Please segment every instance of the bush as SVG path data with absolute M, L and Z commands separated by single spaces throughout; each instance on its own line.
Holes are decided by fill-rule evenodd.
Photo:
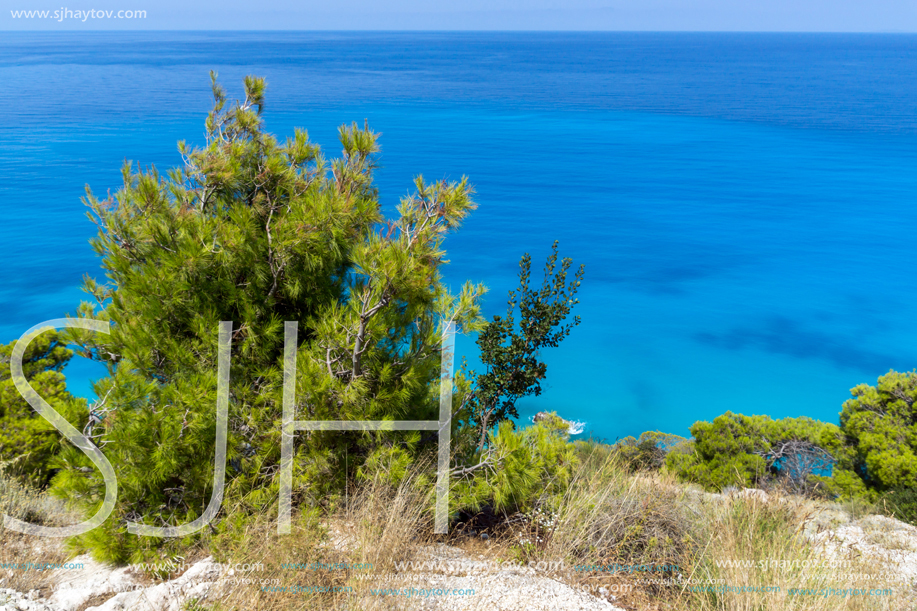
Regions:
M 801 486 L 808 483 L 824 469 L 830 469 L 837 455 L 843 453 L 843 438 L 837 426 L 803 417 L 774 420 L 767 416 L 748 416 L 727 412 L 710 423 L 701 421 L 691 426 L 692 440 L 670 452 L 666 459 L 666 466 L 682 479 L 697 483 L 710 490 L 721 490 L 729 486 L 755 487 L 769 484 L 781 478 L 793 480 Z M 796 458 L 791 456 L 788 463 L 785 447 L 798 447 L 813 448 L 823 456 L 824 460 L 800 461 L 793 467 L 786 467 Z
M 579 440 L 576 444 L 579 461 L 569 485 L 551 513 L 551 528 L 541 533 L 544 543 L 527 556 L 529 560 L 564 561 L 567 567 L 576 569 L 564 576 L 591 586 L 621 583 L 622 575 L 612 571 L 583 570 L 585 565 L 620 565 L 641 566 L 646 570 L 664 570 L 652 577 L 673 578 L 690 576 L 691 559 L 698 551 L 691 532 L 695 525 L 696 510 L 691 506 L 692 500 L 684 487 L 676 485 L 673 477 L 663 472 L 645 472 L 635 476 L 623 463 L 622 456 L 607 444 Z M 664 596 L 673 591 L 654 579 L 641 580 L 646 583 L 634 589 Z M 620 606 L 648 608 L 647 601 L 631 600 L 629 596 L 615 603 Z M 639 572 L 627 576 L 637 577 Z
M 861 384 L 850 390 L 853 397 L 845 402 L 840 417 L 841 426 L 853 452 L 843 467 L 861 475 L 867 485 L 880 491 L 917 487 L 917 390 L 917 372 L 900 373 L 891 371 L 879 378 L 876 386 Z
M 512 422 L 504 421 L 495 432 L 490 433 L 486 451 L 478 464 L 454 472 L 458 479 L 453 489 L 454 509 L 478 511 L 486 507 L 506 516 L 519 512 L 525 513 L 542 506 L 550 506 L 565 492 L 574 471 L 579 462 L 575 445 L 569 441 L 568 425 L 553 413 L 547 418 L 522 429 L 516 429 Z
M 216 532 L 277 507 L 283 410 L 285 321 L 297 321 L 296 420 L 439 420 L 440 340 L 448 322 L 463 332 L 481 332 L 488 370 L 479 376 L 456 377 L 460 412 L 452 421 L 459 465 L 474 461 L 500 465 L 494 476 L 474 488 L 473 500 L 505 507 L 527 504 L 548 472 L 560 479 L 569 457 L 544 426 L 518 434 L 505 421 L 515 414 L 515 399 L 538 393 L 546 369 L 536 353 L 561 341 L 575 324 L 561 324 L 574 303 L 582 269 L 567 283 L 568 258 L 557 263 L 556 243 L 541 289 L 528 287 L 530 257 L 522 258 L 519 291 L 511 292 L 508 316 L 488 323 L 479 315 L 484 286 L 468 283 L 455 295 L 442 283 L 443 241 L 475 208 L 469 181 L 427 183 L 418 175 L 414 193 L 401 201 L 396 219 L 384 219 L 373 177 L 379 147 L 376 132 L 353 125 L 339 128 L 343 157 L 329 162 L 301 129 L 283 144 L 261 129 L 265 81 L 247 76 L 244 100 L 231 105 L 213 76 L 214 107 L 206 121 L 206 146 L 194 149 L 180 142 L 184 165 L 166 174 L 124 166 L 122 189 L 104 201 L 87 194 L 90 216 L 100 229 L 92 245 L 101 258 L 109 284 L 87 280 L 84 287 L 99 305 L 83 303 L 78 316 L 111 322 L 110 336 L 69 329 L 68 337 L 112 372 L 96 386 L 107 399 L 107 418 L 91 427 L 119 477 L 118 502 L 105 525 L 80 537 L 78 543 L 108 561 L 139 561 L 163 541 L 128 533 L 128 522 L 158 527 L 183 525 L 199 517 L 210 501 L 215 469 L 218 329 L 221 321 L 232 321 L 226 483 L 222 513 L 209 524 Z M 293 505 L 329 506 L 353 478 L 399 484 L 417 461 L 435 451 L 437 435 L 429 432 L 311 431 L 294 435 Z M 61 452 L 52 491 L 91 514 L 100 506 L 105 483 L 84 454 L 69 446 Z
M 881 498 L 894 517 L 902 521 L 917 525 L 917 489 L 913 488 L 898 488 L 887 491 L 883 494 Z
M 654 431 L 642 433 L 638 439 L 630 436 L 618 441 L 614 446 L 614 450 L 619 456 L 623 465 L 631 471 L 648 470 L 658 470 L 664 465 L 666 457 L 673 448 L 686 441 L 684 438 L 676 435 Z
M 10 370 L 10 357 L 16 341 L 0 347 L 0 463 L 9 474 L 40 488 L 46 486 L 54 472 L 53 460 L 60 450 L 60 433 L 31 407 L 16 389 Z M 85 400 L 73 396 L 67 391 L 65 378 L 61 371 L 73 355 L 54 330 L 48 330 L 35 338 L 28 347 L 23 358 L 23 375 L 40 396 L 77 428 L 83 428 L 88 421 L 89 411 Z
M 917 487 L 917 371 L 902 373 L 891 371 L 879 378 L 876 386 L 861 384 L 850 390 L 853 397 L 843 404 L 839 427 L 805 418 L 771 419 L 765 416 L 746 416 L 729 412 L 715 419 L 713 423 L 697 422 L 690 429 L 695 438 L 669 452 L 666 463 L 680 478 L 717 490 L 733 485 L 743 486 L 766 485 L 781 479 L 794 492 L 813 493 L 840 500 L 859 499 L 871 503 L 884 499 L 897 508 L 898 515 L 911 516 L 912 491 Z

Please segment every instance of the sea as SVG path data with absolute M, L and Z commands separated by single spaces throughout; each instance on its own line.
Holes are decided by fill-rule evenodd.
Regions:
M 214 69 L 231 97 L 240 97 L 245 74 L 267 79 L 265 128 L 282 139 L 303 127 L 330 157 L 340 154 L 337 126 L 356 121 L 382 133 L 378 183 L 382 204 L 390 216 L 418 173 L 429 179 L 470 177 L 479 207 L 459 231 L 447 237 L 446 282 L 456 291 L 466 279 L 485 283 L 490 289 L 483 306 L 488 317 L 505 312 L 507 291 L 517 286 L 519 257 L 531 252 L 536 278 L 553 242 L 586 273 L 574 311 L 583 321 L 561 345 L 541 353 L 548 366 L 543 394 L 519 402 L 521 422 L 546 409 L 578 423 L 579 435 L 608 441 L 654 429 L 688 437 L 690 424 L 729 412 L 835 421 L 851 388 L 890 371 L 917 367 L 917 36 L 886 34 L 411 32 L 1 32 L 0 42 L 0 343 L 12 342 L 35 323 L 73 313 L 82 299 L 82 276 L 104 277 L 88 241 L 96 232 L 80 199 L 88 185 L 96 195 L 117 191 L 124 160 L 162 170 L 181 164 L 176 141 L 204 142 L 204 119 L 211 104 L 209 72 Z M 92 381 L 104 374 L 98 365 L 77 357 L 65 370 L 72 392 L 93 399 Z M 460 336 L 457 350 L 476 363 L 474 337 Z

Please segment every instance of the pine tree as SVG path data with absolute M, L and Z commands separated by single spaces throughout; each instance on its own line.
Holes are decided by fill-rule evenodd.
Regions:
M 118 504 L 105 525 L 80 537 L 101 558 L 118 561 L 140 558 L 160 541 L 126 533 L 128 520 L 156 526 L 184 524 L 202 515 L 213 487 L 218 331 L 219 321 L 232 321 L 227 481 L 223 512 L 210 526 L 219 529 L 277 501 L 281 427 L 284 321 L 298 321 L 297 420 L 437 420 L 440 334 L 446 321 L 454 321 L 462 332 L 482 329 L 477 302 L 485 287 L 468 283 L 454 296 L 442 284 L 443 240 L 475 207 L 468 181 L 428 183 L 417 176 L 414 194 L 401 200 L 397 219 L 383 219 L 372 176 L 379 150 L 377 133 L 355 124 L 339 128 L 342 156 L 329 162 L 301 129 L 283 144 L 262 130 L 265 81 L 247 76 L 244 100 L 232 104 L 212 74 L 215 105 L 206 122 L 207 143 L 201 149 L 178 143 L 184 165 L 165 174 L 124 165 L 124 185 L 112 198 L 98 199 L 87 190 L 86 202 L 99 233 L 91 243 L 101 259 L 108 281 L 86 280 L 85 289 L 97 302 L 82 304 L 78 316 L 111 321 L 110 336 L 72 330 L 69 335 L 84 355 L 106 364 L 109 375 L 96 384 L 105 416 L 92 433 L 115 468 L 119 484 Z M 294 502 L 320 503 L 327 493 L 343 486 L 345 455 L 353 471 L 393 448 L 413 456 L 435 443 L 415 432 L 319 432 L 297 433 L 294 464 Z M 62 472 L 54 479 L 53 491 L 93 513 L 104 495 L 103 479 L 84 455 L 71 446 L 61 453 Z
M 576 323 L 564 325 L 583 271 L 567 284 L 568 258 L 555 273 L 557 251 L 549 258 L 542 289 L 528 288 L 530 257 L 523 257 L 520 290 L 511 294 L 508 315 L 486 323 L 480 315 L 481 284 L 467 283 L 453 295 L 442 282 L 443 241 L 475 207 L 469 180 L 428 182 L 417 176 L 413 194 L 402 199 L 394 219 L 383 218 L 373 175 L 379 151 L 378 134 L 356 124 L 339 128 L 342 156 L 329 161 L 301 129 L 283 143 L 263 131 L 264 80 L 247 76 L 244 99 L 231 104 L 212 73 L 214 107 L 206 120 L 206 144 L 198 148 L 179 142 L 183 165 L 164 174 L 126 162 L 121 190 L 102 200 L 87 189 L 88 216 L 99 228 L 92 243 L 108 278 L 103 282 L 87 277 L 83 288 L 95 301 L 81 303 L 76 316 L 110 322 L 110 335 L 68 328 L 64 339 L 107 367 L 108 375 L 94 385 L 100 399 L 85 430 L 113 465 L 118 482 L 118 501 L 108 521 L 73 542 L 106 561 L 141 561 L 166 543 L 162 538 L 137 536 L 128 530 L 129 523 L 158 527 L 185 525 L 203 515 L 214 491 L 219 330 L 222 321 L 231 321 L 227 458 L 224 498 L 210 529 L 221 532 L 244 524 L 251 514 L 278 508 L 284 371 L 284 322 L 298 323 L 295 420 L 438 420 L 442 331 L 451 322 L 462 332 L 481 333 L 478 341 L 488 372 L 456 377 L 459 400 L 452 426 L 458 448 L 453 472 L 461 475 L 453 505 L 533 506 L 546 487 L 556 493 L 575 460 L 565 430 L 549 423 L 518 433 L 512 425 L 517 398 L 539 393 L 546 371 L 538 350 L 557 345 Z M 383 470 L 392 481 L 404 476 L 411 462 L 438 449 L 436 432 L 308 431 L 294 436 L 293 504 L 314 507 L 331 503 L 350 477 L 372 478 Z M 53 463 L 59 468 L 50 490 L 92 516 L 105 496 L 104 480 L 84 453 L 65 443 Z M 512 310 L 520 309 L 518 328 Z

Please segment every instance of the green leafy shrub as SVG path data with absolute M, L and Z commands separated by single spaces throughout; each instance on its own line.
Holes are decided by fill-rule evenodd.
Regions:
M 54 472 L 53 460 L 60 450 L 60 434 L 30 406 L 17 390 L 11 377 L 10 358 L 15 342 L 0 346 L 0 462 L 8 473 L 39 487 L 46 486 Z M 49 330 L 33 340 L 25 352 L 23 359 L 23 375 L 40 396 L 77 428 L 81 428 L 87 424 L 89 413 L 85 399 L 74 397 L 66 389 L 66 378 L 61 372 L 73 355 L 54 330 Z
M 834 470 L 831 476 L 814 476 L 813 479 L 818 482 L 823 497 L 845 501 L 856 499 L 871 504 L 875 502 L 878 497 L 876 491 L 868 487 L 866 483 L 860 475 L 852 470 L 838 467 Z
M 898 519 L 902 521 L 917 525 L 917 489 L 911 487 L 907 488 L 898 488 L 890 490 L 884 493 L 882 497 L 891 513 Z
M 341 158 L 328 161 L 301 129 L 283 143 L 263 131 L 264 80 L 247 76 L 244 100 L 231 104 L 213 76 L 214 107 L 206 121 L 206 144 L 198 149 L 179 142 L 184 165 L 165 174 L 124 165 L 122 189 L 103 201 L 88 192 L 86 200 L 99 233 L 92 241 L 109 281 L 105 285 L 88 278 L 84 288 L 98 304 L 82 304 L 78 316 L 111 322 L 109 336 L 70 329 L 67 337 L 110 370 L 96 388 L 106 399 L 107 417 L 91 429 L 119 477 L 118 501 L 108 521 L 72 543 L 110 562 L 138 561 L 165 551 L 163 540 L 127 533 L 129 521 L 158 527 L 185 524 L 199 517 L 210 500 L 214 476 L 218 324 L 232 320 L 226 488 L 221 513 L 209 524 L 217 537 L 229 529 L 244 529 L 245 517 L 277 510 L 283 407 L 284 321 L 298 321 L 296 420 L 438 420 L 442 330 L 451 321 L 460 332 L 480 332 L 489 370 L 480 376 L 457 377 L 458 413 L 452 422 L 459 471 L 497 450 L 501 469 L 469 494 L 477 502 L 487 498 L 501 507 L 529 503 L 546 472 L 560 480 L 570 457 L 545 426 L 518 435 L 506 422 L 518 397 L 537 394 L 546 370 L 536 351 L 559 343 L 571 327 L 561 323 L 573 304 L 582 269 L 567 283 L 568 258 L 557 264 L 556 243 L 541 290 L 528 288 L 529 256 L 523 256 L 520 288 L 509 300 L 521 315 L 484 322 L 478 305 L 485 286 L 468 283 L 455 295 L 442 283 L 443 241 L 475 208 L 468 179 L 429 184 L 417 176 L 414 193 L 401 201 L 396 219 L 384 218 L 372 176 L 379 150 L 378 134 L 356 125 L 340 127 Z M 400 484 L 413 465 L 436 451 L 437 434 L 375 431 L 307 431 L 294 435 L 293 504 L 306 508 L 332 505 L 353 478 L 388 485 Z M 83 453 L 64 446 L 51 490 L 89 515 L 99 509 L 105 482 Z M 200 534 L 167 545 L 186 548 Z
M 843 467 L 861 475 L 867 485 L 878 490 L 917 488 L 917 380 L 917 372 L 900 373 L 891 371 L 879 378 L 876 386 L 861 384 L 850 390 L 853 397 L 845 402 L 840 417 L 841 427 L 853 451 Z
M 512 422 L 505 421 L 489 434 L 487 449 L 480 462 L 473 466 L 458 470 L 456 474 L 458 480 L 453 488 L 454 509 L 478 511 L 487 506 L 504 515 L 529 512 L 542 505 L 549 506 L 565 492 L 578 462 L 576 446 L 569 441 L 568 425 L 554 413 L 547 418 L 526 427 L 517 429 Z
M 664 465 L 666 457 L 671 449 L 687 440 L 682 437 L 657 431 L 643 432 L 638 439 L 630 436 L 620 440 L 614 446 L 615 451 L 621 459 L 621 464 L 631 471 L 648 470 L 658 470 Z
M 694 439 L 669 453 L 666 459 L 666 466 L 682 479 L 695 482 L 710 490 L 721 490 L 729 486 L 757 486 L 776 479 L 780 472 L 779 451 L 788 442 L 805 442 L 808 446 L 818 448 L 833 458 L 844 451 L 843 437 L 838 426 L 803 417 L 774 420 L 767 416 L 748 416 L 728 412 L 709 422 L 697 422 L 690 428 Z M 809 465 L 810 472 L 791 474 L 805 481 L 818 474 L 811 470 L 818 465 Z
M 162 541 L 125 532 L 129 520 L 156 526 L 182 525 L 199 517 L 209 501 L 214 477 L 218 324 L 232 320 L 227 476 L 223 506 L 242 516 L 276 507 L 278 499 L 283 377 L 284 321 L 298 321 L 296 419 L 301 420 L 437 420 L 441 333 L 448 320 L 460 331 L 478 331 L 484 325 L 477 305 L 485 287 L 466 283 L 459 294 L 450 293 L 441 280 L 444 239 L 475 207 L 468 181 L 427 183 L 417 176 L 414 193 L 401 201 L 396 219 L 384 219 L 373 177 L 378 151 L 378 134 L 356 125 L 340 127 L 341 159 L 327 160 L 301 129 L 283 143 L 263 131 L 264 80 L 247 77 L 244 100 L 232 104 L 214 79 L 215 105 L 206 122 L 206 144 L 198 149 L 179 143 L 184 165 L 165 174 L 124 166 L 122 189 L 104 201 L 87 194 L 90 216 L 100 230 L 92 241 L 109 283 L 86 280 L 85 289 L 99 304 L 83 304 L 78 315 L 112 322 L 110 335 L 71 330 L 72 339 L 89 355 L 110 367 L 111 375 L 97 384 L 108 400 L 109 416 L 93 429 L 119 480 L 118 503 L 105 525 L 81 537 L 79 542 L 109 561 L 139 559 Z M 436 434 L 409 442 L 404 435 L 378 431 L 314 431 L 295 434 L 293 504 L 318 504 L 343 487 L 348 476 L 393 465 L 396 477 L 407 459 L 435 447 Z M 67 447 L 61 454 L 62 472 L 54 479 L 53 491 L 91 514 L 104 495 L 104 480 L 82 453 Z M 223 513 L 210 524 L 219 531 L 233 522 Z
M 861 384 L 851 390 L 852 397 L 843 404 L 839 427 L 805 418 L 771 419 L 765 416 L 746 416 L 729 412 L 715 419 L 713 423 L 697 422 L 691 428 L 694 439 L 673 449 L 666 459 L 666 465 L 682 479 L 699 483 L 709 489 L 720 489 L 732 485 L 751 486 L 772 481 L 786 465 L 796 465 L 795 469 L 804 473 L 807 484 L 801 491 L 813 492 L 816 488 L 821 495 L 842 500 L 860 499 L 871 504 L 883 499 L 897 508 L 900 515 L 911 516 L 912 492 L 917 487 L 917 371 L 905 373 L 891 371 L 879 378 L 876 386 Z M 809 452 L 810 461 L 793 461 L 799 454 L 798 447 Z M 824 473 L 824 465 L 832 466 L 830 475 Z

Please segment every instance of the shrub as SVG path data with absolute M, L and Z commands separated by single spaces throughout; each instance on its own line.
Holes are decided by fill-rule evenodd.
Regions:
M 834 463 L 835 456 L 844 452 L 842 435 L 837 426 L 803 417 L 774 420 L 766 416 L 748 416 L 727 412 L 710 423 L 701 421 L 691 426 L 693 440 L 669 453 L 665 464 L 682 479 L 698 483 L 708 489 L 721 490 L 728 486 L 760 486 L 784 477 L 803 484 Z M 783 464 L 787 457 L 786 447 L 816 448 L 824 460 L 791 460 L 788 467 Z
M 689 576 L 696 543 L 691 536 L 695 515 L 688 492 L 676 484 L 672 476 L 663 472 L 632 473 L 623 462 L 621 455 L 606 444 L 581 441 L 576 444 L 580 459 L 569 485 L 553 509 L 552 527 L 543 537 L 545 543 L 534 551 L 529 560 L 564 561 L 570 570 L 562 577 L 595 586 L 601 584 L 606 586 L 636 577 L 676 578 Z M 637 566 L 652 572 L 665 566 L 664 574 L 628 573 L 583 569 L 589 566 L 615 564 Z M 639 579 L 646 584 L 637 588 L 658 595 L 672 591 L 655 579 Z M 649 609 L 645 601 L 618 600 L 615 605 Z
M 8 473 L 41 488 L 47 485 L 54 471 L 53 460 L 60 450 L 59 433 L 27 403 L 16 388 L 10 372 L 10 358 L 15 342 L 0 347 L 0 462 Z M 65 378 L 61 371 L 74 354 L 63 342 L 56 331 L 48 330 L 31 342 L 23 356 L 23 376 L 40 396 L 77 428 L 83 428 L 88 421 L 89 411 L 85 400 L 73 396 L 67 391 Z
M 845 402 L 840 417 L 841 427 L 854 453 L 843 465 L 846 469 L 860 474 L 868 486 L 880 490 L 900 489 L 917 487 L 917 384 L 917 372 L 900 373 L 891 371 L 879 378 L 876 386 L 861 384 L 850 390 L 853 397 Z
M 418 175 L 414 193 L 401 201 L 396 219 L 384 219 L 373 177 L 378 151 L 378 134 L 356 124 L 339 128 L 343 157 L 329 162 L 301 129 L 283 144 L 261 129 L 265 81 L 247 76 L 243 100 L 231 105 L 213 76 L 214 109 L 207 118 L 205 147 L 178 145 L 185 164 L 166 174 L 124 166 L 122 189 L 104 201 L 87 192 L 86 202 L 100 231 L 92 242 L 110 282 L 104 285 L 88 278 L 84 288 L 99 304 L 83 303 L 78 316 L 111 322 L 110 336 L 69 329 L 68 337 L 112 372 L 96 386 L 107 398 L 107 418 L 91 427 L 119 477 L 118 502 L 105 525 L 80 537 L 78 543 L 107 561 L 138 561 L 163 541 L 126 532 L 129 521 L 158 527 L 185 524 L 199 517 L 209 502 L 214 481 L 218 324 L 232 320 L 226 486 L 222 512 L 210 525 L 218 531 L 277 506 L 284 382 L 284 321 L 298 322 L 296 420 L 438 420 L 441 338 L 447 322 L 466 332 L 481 332 L 488 372 L 457 381 L 461 413 L 452 421 L 461 470 L 499 450 L 501 470 L 471 495 L 478 501 L 488 498 L 500 507 L 527 503 L 549 460 L 557 461 L 561 473 L 567 458 L 543 426 L 521 435 L 504 426 L 518 397 L 537 393 L 546 368 L 537 358 L 539 348 L 556 345 L 571 329 L 561 323 L 573 305 L 582 270 L 568 283 L 569 258 L 557 263 L 556 243 L 540 290 L 528 288 L 529 256 L 522 257 L 520 291 L 511 293 L 509 316 L 486 323 L 478 313 L 484 286 L 468 283 L 455 295 L 442 283 L 443 241 L 475 207 L 469 181 L 427 183 Z M 353 477 L 396 484 L 407 476 L 411 464 L 435 449 L 436 433 L 368 431 L 309 431 L 294 435 L 293 502 L 300 505 L 326 505 Z M 100 506 L 105 482 L 81 451 L 65 446 L 52 491 L 91 514 Z M 511 313 L 519 308 L 518 327 Z
M 913 488 L 897 488 L 885 492 L 882 497 L 893 516 L 902 521 L 917 525 L 917 489 Z
M 646 470 L 658 470 L 664 465 L 666 457 L 673 448 L 686 441 L 683 437 L 657 431 L 642 433 L 639 438 L 627 437 L 617 442 L 614 446 L 615 452 L 620 456 L 623 465 L 631 471 Z
M 781 478 L 791 492 L 813 493 L 843 500 L 860 499 L 873 504 L 887 491 L 886 500 L 895 499 L 901 515 L 909 515 L 911 503 L 908 491 L 917 487 L 917 371 L 902 373 L 891 371 L 879 378 L 876 386 L 861 384 L 850 390 L 853 397 L 845 402 L 840 417 L 840 427 L 804 418 L 771 419 L 765 416 L 746 416 L 729 412 L 710 423 L 697 421 L 691 428 L 694 439 L 675 448 L 667 455 L 666 464 L 682 479 L 697 482 L 711 490 L 733 485 L 762 485 Z
M 503 421 L 495 431 L 490 433 L 486 451 L 476 465 L 456 470 L 454 474 L 458 479 L 453 489 L 454 509 L 477 511 L 487 507 L 505 516 L 518 512 L 528 512 L 542 505 L 549 506 L 565 492 L 578 461 L 575 445 L 569 441 L 568 425 L 553 412 L 549 417 L 527 427 L 516 429 L 512 422 Z

